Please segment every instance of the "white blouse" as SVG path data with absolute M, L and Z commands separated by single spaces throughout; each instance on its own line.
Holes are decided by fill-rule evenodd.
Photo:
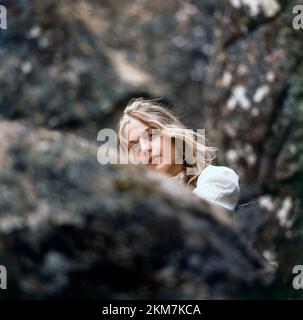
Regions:
M 239 191 L 240 191 L 239 184 L 239 177 L 233 169 L 224 166 L 220 166 L 208 165 L 201 173 L 197 180 L 197 186 L 193 189 L 193 193 L 207 201 L 217 206 L 222 207 L 232 213 L 233 213 L 238 201 Z M 185 172 L 183 171 L 177 175 L 172 178 L 179 180 L 184 179 Z

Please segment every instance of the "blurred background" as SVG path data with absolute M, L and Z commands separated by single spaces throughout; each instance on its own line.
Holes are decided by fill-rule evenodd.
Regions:
M 303 4 L 301 0 L 248 0 L 152 0 L 64 0 L 60 1 L 36 0 L 0 1 L 8 9 L 8 30 L 0 30 L 0 115 L 3 119 L 16 121 L 32 128 L 45 128 L 73 134 L 96 144 L 98 131 L 103 128 L 115 128 L 120 114 L 129 100 L 135 97 L 158 98 L 178 114 L 183 122 L 190 128 L 205 128 L 209 143 L 219 149 L 216 164 L 229 166 L 240 174 L 241 195 L 236 214 L 236 227 L 246 243 L 253 248 L 267 261 L 278 269 L 278 283 L 288 284 L 279 289 L 278 297 L 287 298 L 298 297 L 298 292 L 291 287 L 293 265 L 303 264 L 302 249 L 303 216 L 302 207 L 303 164 L 302 149 L 303 107 L 303 30 L 295 30 L 292 24 L 295 16 L 292 12 L 294 5 Z

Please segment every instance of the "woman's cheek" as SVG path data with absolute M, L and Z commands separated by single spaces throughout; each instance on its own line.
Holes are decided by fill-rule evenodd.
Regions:
M 173 164 L 174 154 L 174 147 L 170 138 L 169 137 L 165 137 L 163 143 L 163 158 L 166 164 Z
M 156 156 L 160 155 L 162 150 L 161 149 L 161 139 L 158 135 L 152 142 L 152 153 L 155 157 Z

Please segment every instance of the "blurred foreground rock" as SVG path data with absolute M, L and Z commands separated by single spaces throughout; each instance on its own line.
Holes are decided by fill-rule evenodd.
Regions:
M 8 31 L 0 33 L 0 60 L 5 61 L 0 68 L 0 115 L 5 118 L 22 120 L 32 125 L 71 131 L 95 141 L 99 130 L 105 127 L 113 127 L 122 109 L 131 97 L 143 96 L 160 98 L 169 103 L 187 125 L 199 128 L 205 128 L 211 143 L 219 147 L 218 162 L 233 167 L 241 176 L 241 203 L 253 202 L 254 212 L 249 223 L 244 217 L 238 225 L 243 234 L 265 257 L 268 250 L 273 257 L 279 252 L 272 240 L 290 226 L 302 210 L 301 187 L 302 166 L 301 147 L 303 121 L 302 113 L 302 49 L 301 33 L 292 28 L 292 9 L 295 4 L 302 4 L 302 0 L 237 1 L 163 0 L 118 0 L 114 2 L 94 0 L 65 0 L 59 1 L 22 0 L 7 3 L 10 18 Z
M 97 148 L 84 140 L 77 137 L 44 130 L 33 130 L 14 122 L 0 121 L 0 263 L 8 268 L 8 290 L 4 293 L 7 297 L 20 298 L 64 298 L 69 297 L 86 298 L 165 298 L 187 299 L 250 297 L 261 296 L 261 288 L 265 283 L 266 267 L 254 252 L 245 246 L 233 230 L 225 213 L 216 211 L 204 202 L 166 178 L 138 168 L 126 170 L 117 166 L 99 165 L 96 158 Z

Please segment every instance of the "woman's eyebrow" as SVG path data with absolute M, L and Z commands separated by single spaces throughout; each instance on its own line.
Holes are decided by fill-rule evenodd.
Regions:
M 150 127 L 146 128 L 146 129 L 142 131 L 142 133 L 147 132 L 152 130 L 152 128 L 148 128 Z M 133 143 L 138 141 L 138 138 L 134 140 L 129 140 L 129 143 Z

